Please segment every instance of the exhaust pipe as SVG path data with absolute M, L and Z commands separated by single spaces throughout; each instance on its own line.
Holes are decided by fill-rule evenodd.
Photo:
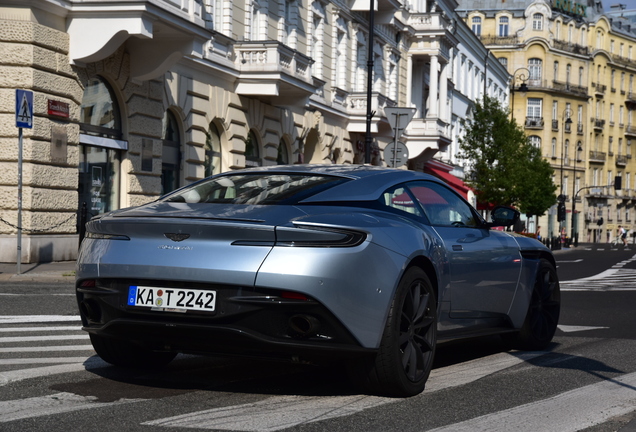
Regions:
M 101 319 L 101 311 L 98 305 L 94 301 L 90 300 L 85 300 L 80 303 L 79 307 L 81 313 L 90 321 L 95 322 L 99 322 Z
M 307 337 L 312 336 L 316 334 L 320 327 L 320 322 L 314 317 L 310 315 L 299 314 L 293 316 L 289 319 L 288 323 L 291 329 L 299 336 L 303 337 Z

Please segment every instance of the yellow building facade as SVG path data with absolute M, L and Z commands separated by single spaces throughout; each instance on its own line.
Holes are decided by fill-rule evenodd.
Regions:
M 574 2 L 546 1 L 503 3 L 487 0 L 459 6 L 461 16 L 511 74 L 510 116 L 524 129 L 531 143 L 541 148 L 544 157 L 554 169 L 553 181 L 557 188 L 556 193 L 565 203 L 565 220 L 559 220 L 557 203 L 535 222 L 541 229 L 542 236 L 554 238 L 563 233 L 582 242 L 608 242 L 615 239 L 619 225 L 631 230 L 636 229 L 636 161 L 633 156 L 636 139 L 636 89 L 634 81 L 636 74 L 636 34 L 628 21 L 605 15 L 598 9 Z

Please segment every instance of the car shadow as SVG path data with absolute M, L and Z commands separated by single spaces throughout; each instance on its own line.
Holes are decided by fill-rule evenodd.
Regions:
M 187 355 L 179 355 L 170 365 L 158 370 L 117 368 L 102 362 L 96 355 L 87 361 L 86 370 L 96 378 L 78 382 L 56 384 L 50 388 L 54 390 L 95 397 L 100 402 L 115 401 L 124 398 L 158 399 L 198 391 L 275 395 L 322 396 L 348 396 L 361 394 L 348 378 L 345 365 L 337 362 L 319 366 L 246 358 L 210 357 Z M 437 369 L 460 364 L 499 353 L 509 352 L 511 356 L 522 356 L 524 352 L 510 351 L 497 335 L 467 340 L 439 343 L 433 369 Z M 559 345 L 553 342 L 547 351 L 524 361 L 537 367 L 567 369 L 583 371 L 602 379 L 612 381 L 612 375 L 625 373 L 596 360 L 555 352 Z

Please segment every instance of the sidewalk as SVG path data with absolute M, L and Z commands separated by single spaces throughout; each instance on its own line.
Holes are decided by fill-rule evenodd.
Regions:
M 10 281 L 14 282 L 23 281 L 42 281 L 73 282 L 75 278 L 75 261 L 64 261 L 62 262 L 56 262 L 21 264 L 21 274 L 17 275 L 17 265 L 14 263 L 0 263 L 0 284 L 3 281 Z

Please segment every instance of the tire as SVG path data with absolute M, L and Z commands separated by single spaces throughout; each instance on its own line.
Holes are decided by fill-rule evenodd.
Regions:
M 161 352 L 145 349 L 139 346 L 126 341 L 90 334 L 90 340 L 97 354 L 105 361 L 115 366 L 130 368 L 158 368 L 167 365 L 175 358 L 177 353 L 173 352 Z
M 555 333 L 558 324 L 560 312 L 560 290 L 558 278 L 555 268 L 549 261 L 542 259 L 538 268 L 527 314 L 524 322 L 519 332 L 503 335 L 504 341 L 512 348 L 522 350 L 543 350 L 548 347 Z
M 410 267 L 402 277 L 392 302 L 378 352 L 373 359 L 350 365 L 350 374 L 356 382 L 372 393 L 386 396 L 407 397 L 421 393 L 430 374 L 434 358 L 437 338 L 437 304 L 434 290 L 426 273 L 418 267 Z

